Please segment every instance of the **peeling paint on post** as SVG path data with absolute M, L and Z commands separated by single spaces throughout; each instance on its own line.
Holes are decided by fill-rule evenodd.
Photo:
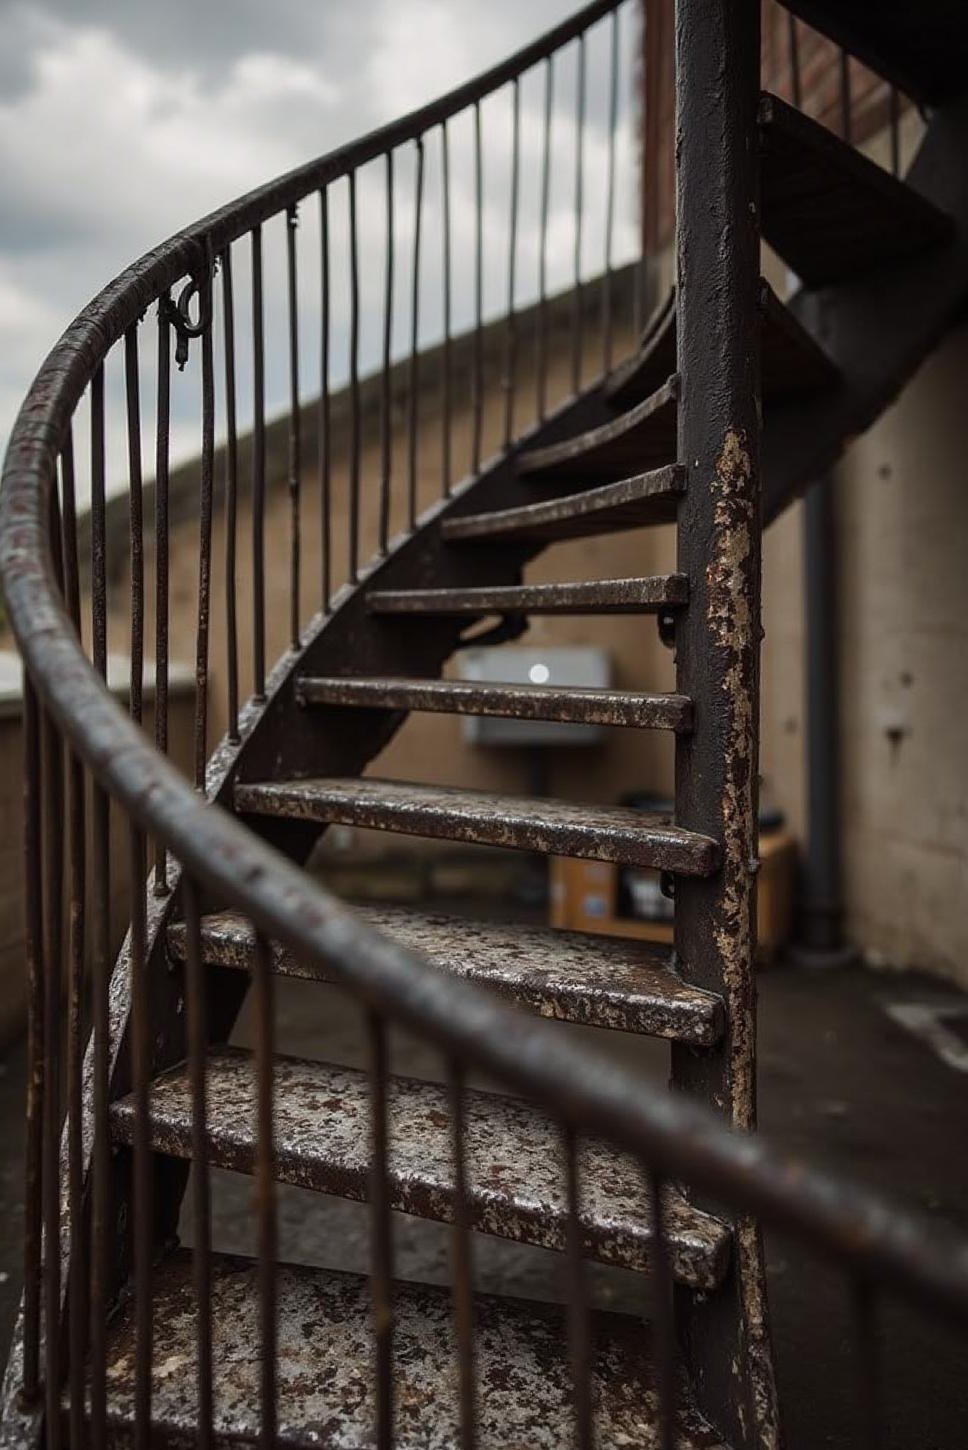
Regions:
M 678 459 L 687 469 L 687 487 L 678 518 L 678 568 L 689 577 L 690 602 L 676 626 L 677 690 L 694 700 L 694 733 L 676 740 L 676 824 L 716 839 L 722 851 L 721 871 L 701 882 L 677 877 L 675 946 L 684 978 L 723 995 L 727 1028 L 720 1043 L 704 1050 L 673 1047 L 674 1084 L 713 1104 L 735 1125 L 750 1129 L 755 1124 L 755 904 L 760 612 L 759 340 L 757 321 L 759 222 L 757 109 L 759 86 L 759 17 L 757 0 L 676 0 L 677 169 Z M 723 1434 L 744 1450 L 777 1445 L 776 1409 L 760 1238 L 754 1223 L 736 1222 L 735 1270 L 724 1292 L 701 1303 L 678 1295 L 679 1327 L 690 1348 L 701 1405 Z

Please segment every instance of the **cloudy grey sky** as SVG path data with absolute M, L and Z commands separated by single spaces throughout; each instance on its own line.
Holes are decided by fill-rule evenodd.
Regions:
M 438 94 L 514 50 L 569 13 L 567 0 L 330 0 L 25 0 L 0 0 L 0 441 L 5 441 L 18 402 L 46 351 L 77 310 L 119 269 L 161 238 L 233 196 Z M 541 93 L 536 83 L 522 90 L 522 248 L 533 250 Z M 607 88 L 590 44 L 588 184 L 593 194 L 603 175 Z M 552 204 L 552 263 L 563 285 L 570 248 L 565 152 L 557 165 L 561 218 Z M 485 138 L 502 153 L 488 171 L 488 186 L 502 187 L 508 109 L 494 111 Z M 616 216 L 616 258 L 629 254 L 634 241 L 634 201 L 626 185 Z M 625 165 L 633 163 L 628 73 L 623 73 L 619 146 Z M 457 161 L 455 231 L 469 233 L 471 192 Z M 487 287 L 495 305 L 503 284 L 496 247 Z M 623 54 L 631 55 L 633 6 L 623 14 Z M 593 216 L 586 224 L 587 247 L 600 245 L 600 230 Z M 555 104 L 569 105 L 568 75 L 562 70 Z M 428 198 L 432 204 L 434 177 L 428 163 Z M 602 31 L 599 61 L 608 53 Z

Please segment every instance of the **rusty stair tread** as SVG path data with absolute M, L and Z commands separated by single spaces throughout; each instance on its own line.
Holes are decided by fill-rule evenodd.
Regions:
M 760 280 L 759 299 L 761 326 L 761 365 L 763 397 L 767 404 L 815 394 L 837 385 L 840 376 L 836 366 L 788 308 L 780 300 L 764 278 Z M 676 319 L 675 288 L 669 291 L 667 305 L 658 316 L 653 330 L 644 337 L 639 353 L 617 368 L 605 385 L 605 396 L 616 406 L 629 407 L 652 392 L 676 367 Z
M 719 865 L 720 849 L 712 838 L 675 826 L 667 814 L 641 812 L 625 807 L 604 807 L 554 799 L 509 796 L 497 793 L 368 777 L 348 778 L 335 777 L 237 783 L 234 792 L 235 809 L 245 815 L 264 815 L 325 823 L 341 823 L 410 834 L 568 856 L 605 860 L 692 875 L 710 875 Z
M 596 478 L 602 482 L 618 481 L 643 470 L 656 468 L 676 461 L 676 440 L 678 376 L 673 374 L 652 394 L 618 417 L 585 432 L 552 444 L 522 452 L 518 459 L 518 470 L 523 475 L 539 474 L 567 480 Z
M 296 694 L 301 704 L 435 712 L 636 728 L 655 728 L 686 732 L 691 726 L 691 702 L 683 695 L 593 688 L 399 677 L 325 677 L 303 676 L 296 681 Z
M 277 1268 L 277 1444 L 299 1450 L 376 1450 L 371 1285 L 366 1277 L 339 1271 L 282 1264 Z M 508 1450 L 512 1446 L 567 1445 L 574 1440 L 573 1386 L 564 1309 L 554 1305 L 492 1295 L 474 1296 L 479 1450 Z M 457 1450 L 461 1444 L 455 1376 L 457 1357 L 451 1293 L 443 1288 L 400 1282 L 394 1285 L 394 1443 L 398 1450 Z M 213 1440 L 219 1446 L 256 1445 L 260 1432 L 259 1273 L 257 1260 L 214 1254 L 211 1287 Z M 197 1308 L 190 1253 L 180 1249 L 153 1268 L 153 1358 L 150 1429 L 152 1444 L 194 1444 L 197 1413 Z M 658 1450 L 662 1442 L 658 1420 L 652 1335 L 640 1317 L 596 1310 L 592 1319 L 594 1412 L 597 1441 L 603 1445 L 634 1445 L 639 1450 Z M 129 1444 L 135 1415 L 136 1318 L 131 1295 L 107 1330 L 108 1432 Z M 684 1374 L 677 1374 L 675 1443 L 679 1450 L 724 1450 L 722 1443 L 696 1409 Z
M 411 616 L 480 616 L 486 614 L 555 614 L 572 615 L 618 613 L 649 613 L 669 607 L 680 607 L 688 602 L 688 580 L 685 575 L 675 573 L 643 577 L 555 583 L 399 590 L 371 590 L 365 598 L 370 613 Z
M 952 234 L 949 219 L 908 185 L 893 176 L 817 122 L 772 95 L 764 94 L 760 103 L 762 215 L 763 237 L 809 288 L 846 280 L 898 262 L 940 244 Z
M 445 520 L 441 527 L 442 537 L 449 542 L 516 539 L 550 541 L 576 538 L 674 521 L 677 502 L 685 488 L 685 470 L 678 465 L 670 465 L 664 468 L 637 475 L 602 486 L 568 494 L 543 502 L 485 513 L 471 514 Z
M 416 912 L 402 907 L 361 906 L 354 909 L 367 924 L 427 958 L 439 970 L 470 980 L 539 1015 L 564 1021 L 672 1039 L 695 1046 L 709 1046 L 721 1037 L 724 1019 L 721 998 L 682 980 L 671 965 L 669 950 L 643 943 L 511 923 L 471 920 L 441 913 Z M 202 920 L 202 956 L 207 965 L 252 971 L 255 948 L 255 931 L 243 915 L 225 911 Z M 323 963 L 308 965 L 279 944 L 272 944 L 273 967 L 279 974 L 311 980 L 332 980 Z M 185 925 L 177 924 L 168 929 L 168 949 L 177 960 L 186 959 Z
M 560 1124 L 532 1104 L 497 1093 L 469 1089 L 464 1095 L 468 1219 L 472 1228 L 542 1248 L 565 1249 L 568 1207 Z M 368 1200 L 371 1164 L 372 1080 L 365 1070 L 278 1055 L 274 1061 L 274 1171 L 278 1181 L 361 1202 Z M 454 1204 L 453 1132 L 448 1085 L 391 1075 L 387 1084 L 389 1149 L 387 1184 L 390 1207 L 415 1216 L 451 1222 Z M 633 1269 L 648 1269 L 653 1239 L 647 1178 L 639 1160 L 598 1140 L 586 1138 L 579 1149 L 581 1247 L 588 1258 Z M 254 1054 L 225 1046 L 209 1051 L 206 1064 L 208 1153 L 213 1166 L 245 1173 L 254 1172 L 257 1146 L 257 1080 Z M 670 1266 L 678 1281 L 697 1289 L 714 1289 L 724 1274 L 731 1246 L 729 1226 L 690 1205 L 677 1191 L 669 1187 L 662 1205 Z M 153 1151 L 181 1158 L 192 1157 L 192 1090 L 187 1063 L 161 1074 L 150 1087 L 149 1136 Z M 134 1094 L 111 1104 L 112 1141 L 131 1146 L 136 1126 Z

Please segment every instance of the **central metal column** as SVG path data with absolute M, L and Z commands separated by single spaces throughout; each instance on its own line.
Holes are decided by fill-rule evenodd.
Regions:
M 760 623 L 759 333 L 757 299 L 760 266 L 758 106 L 760 77 L 759 0 L 678 0 L 676 12 L 677 278 L 679 402 L 677 460 L 687 468 L 688 485 L 678 515 L 678 568 L 689 577 L 690 601 L 676 625 L 677 689 L 695 701 L 695 732 L 676 740 L 676 812 L 678 824 L 715 838 L 722 850 L 722 869 L 709 879 L 676 879 L 675 948 L 685 978 L 720 994 L 726 1005 L 727 1028 L 721 1044 L 701 1052 L 673 1047 L 673 1084 L 714 1105 L 739 1128 L 755 1123 L 755 987 L 754 978 Z M 702 1408 L 731 1443 L 746 1449 L 776 1443 L 775 1404 L 761 1244 L 754 1223 L 735 1220 L 736 1248 L 730 1277 L 722 1291 L 699 1302 L 695 1296 L 678 1295 L 678 1320 Z

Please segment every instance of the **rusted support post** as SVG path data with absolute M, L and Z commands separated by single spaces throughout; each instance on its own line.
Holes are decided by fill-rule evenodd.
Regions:
M 678 824 L 714 837 L 722 844 L 723 870 L 705 881 L 677 878 L 675 945 L 686 978 L 723 995 L 728 1026 L 721 1044 L 707 1050 L 673 1049 L 674 1084 L 713 1104 L 736 1126 L 752 1128 L 755 1118 L 755 906 L 760 608 L 759 358 L 756 297 L 759 272 L 759 225 L 757 103 L 759 88 L 759 0 L 676 0 L 676 160 L 679 411 L 677 456 L 687 470 L 687 491 L 679 511 L 678 567 L 690 577 L 690 603 L 676 627 L 677 688 L 695 703 L 695 732 L 676 741 L 676 807 Z M 733 1273 L 726 1291 L 701 1302 L 680 1294 L 679 1323 L 702 1407 L 733 1445 L 747 1447 L 775 1444 L 775 1408 L 759 1234 L 751 1222 L 737 1221 Z

